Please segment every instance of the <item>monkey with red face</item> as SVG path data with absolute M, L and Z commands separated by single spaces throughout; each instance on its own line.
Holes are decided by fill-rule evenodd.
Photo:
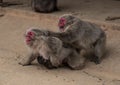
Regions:
M 65 43 L 67 43 L 71 45 L 75 48 L 81 53 L 82 53 L 82 55 L 89 57 L 89 59 L 97 64 L 99 64 L 101 62 L 101 58 L 102 58 L 105 52 L 106 46 L 106 35 L 104 31 L 98 26 L 89 22 L 82 21 L 82 20 L 70 14 L 66 14 L 62 16 L 59 19 L 58 25 L 61 32 L 62 33 L 57 32 L 59 33 L 55 32 L 47 31 L 49 36 L 52 36 L 57 37 Z
M 36 31 L 36 29 L 29 29 L 25 34 L 25 40 L 26 44 L 29 48 L 30 49 L 30 53 L 29 53 L 27 57 L 26 55 L 26 60 L 22 60 L 19 64 L 23 65 L 24 66 L 30 65 L 32 61 L 33 61 L 37 58 L 42 60 L 38 62 L 40 62 L 45 66 L 50 69 L 55 68 L 55 66 L 51 63 L 49 58 L 51 58 L 49 57 L 53 55 L 51 54 L 55 51 L 55 54 L 59 49 L 60 48 L 56 49 L 58 48 L 54 48 L 54 45 L 51 49 L 50 47 L 51 46 L 46 43 L 48 43 L 48 37 L 40 36 L 43 35 L 45 35 L 45 33 L 43 30 L 41 35 L 40 32 L 39 35 Z M 62 42 L 56 43 L 56 42 L 59 40 L 55 39 L 55 45 L 59 44 Z M 50 52 L 52 49 L 53 51 L 53 47 L 55 50 L 54 51 Z M 54 39 L 53 37 L 49 39 Z M 50 42 L 52 43 L 52 41 L 49 41 Z M 59 46 L 61 46 L 60 44 Z
M 48 69 L 49 67 L 49 69 L 58 67 L 63 65 L 63 63 L 69 64 L 67 65 L 73 69 L 82 69 L 84 66 L 83 62 L 81 62 L 80 56 L 78 54 L 75 49 L 69 46 L 70 47 L 65 48 L 61 40 L 55 37 L 52 37 L 46 36 L 46 31 L 42 30 L 40 31 L 37 29 L 29 29 L 26 33 L 25 37 L 27 46 L 29 47 L 31 51 L 29 55 L 28 54 L 27 59 L 26 61 L 22 61 L 20 64 L 24 66 L 32 64 L 30 63 L 37 58 L 39 63 L 45 65 Z M 76 60 L 80 62 L 78 63 L 79 62 L 74 62 L 72 61 L 77 61 Z

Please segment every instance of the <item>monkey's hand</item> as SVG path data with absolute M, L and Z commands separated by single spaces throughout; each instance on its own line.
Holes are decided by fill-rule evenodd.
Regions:
M 30 65 L 32 64 L 28 62 L 23 59 L 19 62 L 18 63 L 19 65 L 26 66 Z

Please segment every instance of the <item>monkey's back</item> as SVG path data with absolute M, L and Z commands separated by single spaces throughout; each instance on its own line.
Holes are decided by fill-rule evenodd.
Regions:
M 77 24 L 79 24 L 77 29 L 78 31 L 77 32 L 79 33 L 76 33 L 79 37 L 80 35 L 79 39 L 80 43 L 78 43 L 83 45 L 81 46 L 84 46 L 88 44 L 89 45 L 93 44 L 95 42 L 100 38 L 102 37 L 106 37 L 106 35 L 104 31 L 98 26 L 95 24 L 89 22 L 81 21 L 76 23 Z

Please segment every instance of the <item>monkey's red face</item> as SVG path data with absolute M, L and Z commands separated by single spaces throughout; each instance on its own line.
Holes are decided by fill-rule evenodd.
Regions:
M 63 32 L 65 29 L 66 19 L 64 18 L 60 18 L 58 25 L 61 32 Z
M 29 45 L 30 45 L 33 40 L 35 35 L 34 32 L 30 31 L 28 31 L 25 36 L 26 40 L 26 44 Z

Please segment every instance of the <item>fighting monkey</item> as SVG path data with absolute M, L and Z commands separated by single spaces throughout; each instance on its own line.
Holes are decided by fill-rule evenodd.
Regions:
M 81 63 L 81 58 L 78 57 L 80 57 L 76 51 L 76 50 L 71 47 L 65 48 L 61 40 L 55 37 L 44 36 L 47 34 L 43 31 L 40 33 L 38 29 L 31 29 L 26 32 L 26 43 L 31 50 L 31 52 L 28 57 L 28 58 L 25 62 L 19 63 L 25 66 L 26 65 L 30 65 L 32 61 L 36 59 L 36 57 L 39 61 L 39 63 L 43 64 L 47 67 L 49 68 L 53 68 L 58 67 L 62 65 L 62 63 L 66 63 L 73 69 L 82 69 L 84 66 L 83 61 L 83 59 Z M 74 62 L 75 61 L 77 62 Z
M 38 56 L 42 56 L 44 60 L 43 62 L 49 62 L 47 60 L 51 59 L 49 60 L 53 61 L 53 58 L 54 57 L 54 60 L 55 59 L 57 55 L 54 54 L 56 54 L 60 51 L 62 44 L 63 43 L 59 42 L 59 39 L 53 37 L 49 38 L 49 37 L 40 36 L 40 35 L 39 33 L 38 35 L 35 29 L 30 29 L 26 32 L 25 37 L 27 46 L 29 47 L 31 51 L 29 55 L 28 54 L 28 59 L 24 62 L 20 63 L 23 65 L 27 65 L 32 64 L 30 63 L 38 57 Z M 57 60 L 55 65 L 59 64 L 58 63 Z M 55 44 L 53 46 L 50 44 Z M 41 34 L 41 35 L 45 35 L 46 34 Z M 52 56 L 53 56 L 52 58 L 51 56 Z M 57 47 L 59 48 L 56 48 Z
M 47 31 L 48 32 L 48 36 L 52 36 L 57 37 L 65 43 L 66 43 L 70 44 L 79 51 L 82 52 L 83 57 L 87 55 L 88 56 L 90 56 L 91 61 L 96 62 L 94 63 L 99 64 L 101 62 L 101 58 L 103 57 L 106 47 L 106 35 L 104 31 L 98 26 L 89 22 L 82 21 L 82 20 L 70 14 L 66 14 L 64 15 L 59 18 L 59 22 L 58 23 L 59 29 L 61 32 L 62 33 L 57 32 Z
M 50 12 L 57 11 L 58 10 L 57 5 L 57 0 L 32 0 L 31 3 L 33 9 L 37 12 L 49 13 Z

